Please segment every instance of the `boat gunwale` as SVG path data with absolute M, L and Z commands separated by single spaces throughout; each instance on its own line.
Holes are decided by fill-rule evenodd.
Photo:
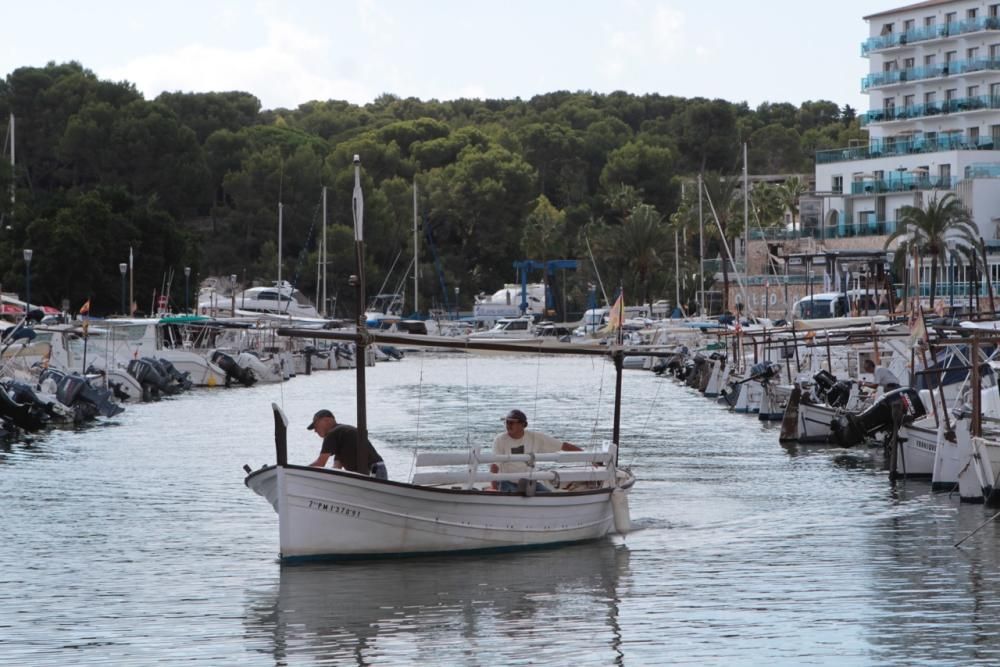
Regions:
M 292 464 L 280 465 L 274 464 L 265 466 L 247 474 L 243 483 L 250 489 L 250 479 L 260 474 L 281 468 L 305 471 L 353 479 L 365 483 L 372 483 L 397 487 L 413 490 L 450 494 L 508 498 L 515 497 L 530 497 L 551 498 L 574 497 L 593 495 L 609 495 L 617 488 L 626 490 L 631 489 L 635 481 L 634 475 L 624 485 L 576 491 L 559 491 L 537 494 L 530 496 L 524 493 L 514 492 L 503 492 L 496 490 L 441 488 L 436 486 L 428 486 L 393 480 L 385 480 L 340 470 Z

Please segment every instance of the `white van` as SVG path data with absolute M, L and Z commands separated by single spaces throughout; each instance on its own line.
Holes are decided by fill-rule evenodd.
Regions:
M 889 315 L 888 296 L 884 291 L 879 291 L 877 304 L 875 291 L 855 289 L 845 292 L 829 292 L 817 293 L 798 300 L 793 307 L 793 318 L 798 319 L 820 319 L 858 315 Z

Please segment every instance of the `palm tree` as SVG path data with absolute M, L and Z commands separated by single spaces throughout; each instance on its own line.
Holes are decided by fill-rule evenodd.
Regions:
M 742 234 L 742 201 L 736 196 L 742 184 L 739 176 L 729 176 L 717 173 L 708 173 L 702 178 L 706 197 L 705 208 L 706 221 L 705 228 L 709 255 L 716 252 L 720 255 L 723 278 L 722 307 L 723 312 L 729 312 L 729 252 L 726 248 L 731 248 L 727 240 L 718 233 L 721 226 L 727 238 Z M 713 220 L 711 211 L 713 207 L 718 218 L 718 225 L 712 224 Z
M 652 205 L 640 204 L 634 207 L 619 232 L 619 246 L 626 265 L 632 276 L 632 281 L 640 298 L 640 303 L 645 305 L 649 300 L 650 278 L 654 269 L 662 265 L 661 251 L 665 251 L 667 243 L 666 229 L 663 218 Z
M 808 192 L 808 188 L 796 175 L 787 179 L 778 187 L 779 199 L 786 210 L 790 212 L 792 217 L 792 231 L 794 236 L 799 209 L 799 200 L 802 195 Z
M 936 288 L 938 264 L 944 262 L 954 251 L 963 254 L 970 248 L 976 248 L 978 231 L 971 218 L 971 214 L 954 193 L 949 193 L 940 199 L 934 195 L 924 208 L 908 206 L 901 208 L 897 219 L 897 228 L 885 243 L 886 250 L 896 240 L 903 239 L 897 246 L 896 254 L 906 257 L 915 252 L 921 256 L 929 255 L 931 259 L 930 307 L 933 308 Z M 949 249 L 949 242 L 953 242 L 954 247 Z

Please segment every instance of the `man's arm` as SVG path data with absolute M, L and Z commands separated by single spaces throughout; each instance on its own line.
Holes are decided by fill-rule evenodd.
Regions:
M 330 454 L 325 452 L 321 452 L 315 461 L 309 464 L 310 467 L 324 467 L 329 459 Z M 333 467 L 338 467 L 336 459 Z
M 582 448 L 573 444 L 569 442 L 563 442 L 561 448 L 562 451 L 582 451 Z

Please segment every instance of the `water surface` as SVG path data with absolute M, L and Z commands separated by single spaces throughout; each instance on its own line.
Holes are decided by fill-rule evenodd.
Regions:
M 159 403 L 134 406 L 111 422 L 77 431 L 56 431 L 0 448 L 0 609 L 0 663 L 14 665 L 118 664 L 290 665 L 345 664 L 633 664 L 996 664 L 1000 662 L 999 529 L 991 523 L 956 550 L 953 545 L 993 513 L 912 481 L 894 488 L 869 452 L 779 447 L 776 428 L 725 410 L 672 381 L 639 371 L 626 373 L 622 456 L 640 478 L 631 496 L 633 534 L 569 548 L 499 555 L 281 567 L 277 561 L 277 518 L 270 506 L 243 486 L 243 463 L 256 467 L 274 461 L 270 403 L 282 405 L 290 418 L 289 459 L 302 464 L 313 460 L 321 441 L 305 427 L 316 408 L 329 407 L 343 421 L 354 422 L 354 372 L 339 371 L 302 376 L 280 386 L 202 390 Z M 533 427 L 587 447 L 609 438 L 614 377 L 610 363 L 588 358 L 442 355 L 415 356 L 369 369 L 369 426 L 394 480 L 408 477 L 417 450 L 488 445 L 509 408 L 522 408 Z

